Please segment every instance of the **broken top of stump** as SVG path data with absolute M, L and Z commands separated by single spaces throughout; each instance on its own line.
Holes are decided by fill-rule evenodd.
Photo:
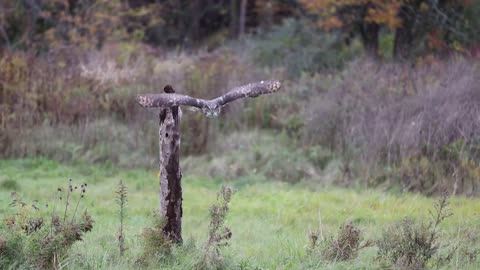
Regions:
M 202 110 L 206 115 L 216 115 L 220 112 L 220 108 L 231 102 L 240 98 L 249 97 L 254 98 L 264 94 L 270 94 L 278 91 L 281 87 L 280 81 L 274 80 L 267 81 L 262 81 L 241 86 L 235 88 L 223 95 L 214 99 L 208 100 L 195 98 L 185 95 L 171 93 L 153 94 L 145 94 L 137 96 L 136 100 L 142 107 L 147 108 L 159 107 L 188 106 L 194 107 Z

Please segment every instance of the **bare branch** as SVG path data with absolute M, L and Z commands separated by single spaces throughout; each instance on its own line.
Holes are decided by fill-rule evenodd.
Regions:
M 137 96 L 136 100 L 141 106 L 146 108 L 159 107 L 188 106 L 195 107 L 201 109 L 205 112 L 212 112 L 217 111 L 228 103 L 241 98 L 248 97 L 254 98 L 261 95 L 277 92 L 281 87 L 280 81 L 274 80 L 269 81 L 263 81 L 240 86 L 235 88 L 221 96 L 211 100 L 199 99 L 184 95 L 170 93 L 172 94 L 146 94 Z

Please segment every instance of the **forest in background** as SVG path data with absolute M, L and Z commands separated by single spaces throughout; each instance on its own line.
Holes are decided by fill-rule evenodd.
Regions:
M 189 50 L 204 48 L 212 50 L 222 45 L 229 40 L 236 39 L 247 34 L 259 34 L 267 32 L 287 19 L 301 20 L 304 26 L 311 26 L 323 34 L 330 33 L 337 44 L 349 47 L 356 38 L 362 43 L 365 52 L 372 56 L 388 54 L 401 58 L 418 56 L 422 54 L 437 53 L 447 54 L 454 51 L 475 53 L 479 37 L 479 2 L 472 0 L 342 0 L 338 1 L 326 0 L 206 0 L 184 1 L 154 0 L 54 0 L 50 1 L 34 0 L 3 0 L 0 9 L 0 47 L 6 51 L 31 50 L 41 54 L 67 47 L 90 48 L 100 48 L 113 42 L 135 42 L 147 44 L 154 47 L 165 47 Z
M 155 168 L 157 157 L 157 131 L 155 111 L 142 111 L 132 99 L 138 93 L 159 92 L 165 84 L 172 84 L 179 92 L 202 97 L 212 97 L 239 85 L 258 80 L 279 79 L 283 81 L 284 94 L 231 105 L 222 112 L 221 119 L 207 119 L 198 113 L 188 112 L 182 121 L 182 149 L 186 170 L 219 178 L 258 177 L 289 182 L 330 183 L 345 185 L 383 186 L 433 194 L 446 190 L 455 194 L 478 195 L 480 156 L 478 140 L 480 103 L 479 78 L 480 3 L 476 1 L 398 0 L 384 1 L 368 0 L 316 1 L 275 0 L 117 1 L 95 0 L 5 0 L 0 3 L 0 156 L 4 158 L 41 156 L 62 161 L 80 161 L 114 164 L 121 166 Z M 253 135 L 258 143 L 248 144 Z

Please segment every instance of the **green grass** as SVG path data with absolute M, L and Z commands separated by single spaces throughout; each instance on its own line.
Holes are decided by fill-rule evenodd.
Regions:
M 175 250 L 175 257 L 150 266 L 153 269 L 190 269 L 195 262 L 195 250 L 200 249 L 207 238 L 209 218 L 209 207 L 216 201 L 216 193 L 223 183 L 238 187 L 231 203 L 227 224 L 234 234 L 229 245 L 221 250 L 230 268 L 246 269 L 379 269 L 385 266 L 376 257 L 376 247 L 361 250 L 358 257 L 352 261 L 340 263 L 327 262 L 307 255 L 308 233 L 320 226 L 325 235 L 332 234 L 346 221 L 351 221 L 362 230 L 365 239 L 376 240 L 385 226 L 408 215 L 418 218 L 428 218 L 428 211 L 433 209 L 434 199 L 415 194 L 396 194 L 373 190 L 352 190 L 340 188 L 326 188 L 315 191 L 300 184 L 294 185 L 278 182 L 264 182 L 235 185 L 235 181 L 225 182 L 194 177 L 185 172 L 183 180 L 184 196 L 183 235 L 186 247 Z M 67 187 L 69 177 L 76 183 L 88 182 L 88 189 L 84 205 L 95 220 L 93 231 L 86 234 L 84 241 L 75 244 L 66 262 L 69 269 L 134 269 L 136 260 L 142 252 L 140 237 L 143 228 L 151 224 L 151 213 L 158 207 L 158 180 L 156 172 L 143 170 L 121 170 L 111 166 L 63 165 L 56 162 L 42 159 L 0 160 L 0 217 L 9 213 L 10 193 L 15 190 L 29 201 L 38 200 L 40 206 L 53 202 L 53 195 L 58 187 Z M 453 215 L 441 224 L 443 243 L 448 243 L 452 247 L 460 244 L 478 248 L 480 231 L 480 199 L 455 197 L 450 199 Z M 128 187 L 128 200 L 126 224 L 126 255 L 120 258 L 116 238 L 118 227 L 118 207 L 115 202 L 115 189 L 121 178 Z M 479 259 L 467 265 L 458 251 L 450 264 L 443 266 L 447 269 L 480 269 Z M 439 252 L 446 252 L 450 247 L 443 247 Z

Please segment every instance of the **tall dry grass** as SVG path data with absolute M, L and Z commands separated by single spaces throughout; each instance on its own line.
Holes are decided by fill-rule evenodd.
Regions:
M 405 189 L 437 192 L 444 189 L 471 194 L 476 193 L 480 174 L 478 144 L 480 128 L 480 68 L 478 63 L 462 58 L 454 58 L 447 61 L 437 61 L 415 64 L 378 63 L 367 61 L 356 61 L 334 79 L 332 86 L 311 101 L 304 112 L 306 124 L 305 137 L 308 142 L 325 144 L 343 154 L 346 163 L 354 159 L 361 168 L 358 176 L 377 184 L 386 180 L 401 183 Z
M 155 141 L 158 113 L 155 109 L 147 110 L 141 108 L 133 101 L 136 94 L 148 92 L 160 92 L 167 83 L 173 85 L 177 92 L 205 98 L 215 97 L 238 85 L 269 78 L 282 78 L 281 71 L 274 71 L 257 68 L 251 63 L 226 50 L 209 53 L 199 53 L 192 55 L 156 50 L 136 44 L 107 45 L 102 51 L 88 51 L 70 50 L 38 56 L 22 52 L 16 52 L 2 56 L 0 60 L 0 155 L 4 157 L 20 157 L 40 155 L 66 160 L 79 158 L 118 163 L 122 160 L 121 153 L 137 153 L 134 158 L 139 161 L 128 164 L 153 164 L 141 155 L 156 156 Z M 253 126 L 264 127 L 274 126 L 274 115 L 286 101 L 276 97 L 246 102 L 241 101 L 223 110 L 221 120 L 210 120 L 200 113 L 187 111 L 182 121 L 183 154 L 203 154 L 217 134 Z M 98 150 L 106 153 L 92 154 Z

